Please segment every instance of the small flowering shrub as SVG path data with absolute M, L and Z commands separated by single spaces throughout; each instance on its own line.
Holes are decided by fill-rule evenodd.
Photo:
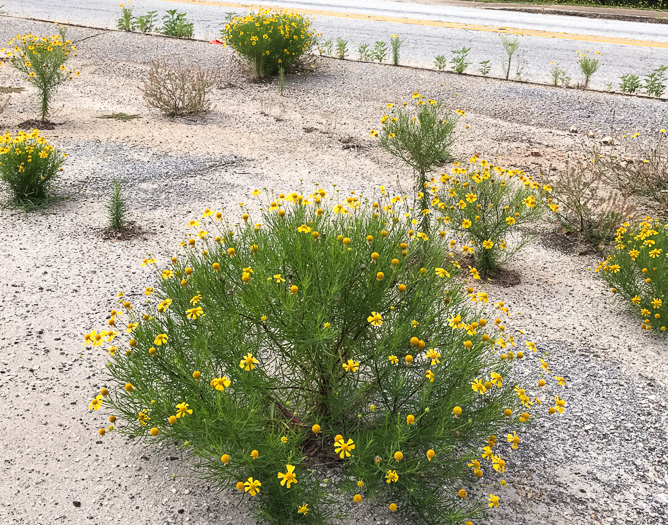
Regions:
M 26 202 L 37 203 L 48 198 L 51 186 L 62 168 L 66 155 L 47 143 L 46 139 L 39 135 L 38 129 L 28 133 L 21 131 L 16 136 L 6 133 L 0 137 L 0 178 L 5 183 L 12 195 L 13 200 L 18 203 Z
M 412 95 L 413 105 L 405 102 L 398 107 L 391 103 L 387 105 L 388 113 L 381 117 L 382 130 L 380 134 L 375 130 L 371 130 L 371 137 L 380 137 L 380 143 L 388 152 L 401 160 L 414 170 L 415 178 L 415 194 L 420 196 L 420 206 L 423 211 L 428 210 L 429 202 L 424 189 L 429 180 L 427 176 L 432 169 L 450 158 L 450 149 L 454 142 L 454 130 L 457 123 L 457 116 L 440 102 L 432 99 L 425 100 L 424 96 L 416 92 Z M 425 211 L 422 221 L 422 229 L 426 231 L 428 215 Z M 463 115 L 458 109 L 457 113 Z
M 634 228 L 627 221 L 617 230 L 616 245 L 611 254 L 599 264 L 596 270 L 612 289 L 639 313 L 643 320 L 641 327 L 647 330 L 666 331 L 668 316 L 668 224 L 647 218 Z
M 223 42 L 233 47 L 238 54 L 242 56 L 253 70 L 257 77 L 263 77 L 278 74 L 280 68 L 290 71 L 305 53 L 309 52 L 317 42 L 317 36 L 311 28 L 311 19 L 300 14 L 281 10 L 262 9 L 245 16 L 238 16 L 230 19 L 225 25 L 221 33 Z
M 134 304 L 121 293 L 118 307 L 111 311 L 108 330 L 86 334 L 86 344 L 110 351 L 105 386 L 91 403 L 91 410 L 109 407 L 111 429 L 149 443 L 182 444 L 198 458 L 203 473 L 213 484 L 238 490 L 240 505 L 252 503 L 261 518 L 272 523 L 328 523 L 334 518 L 336 502 L 372 500 L 410 517 L 412 523 L 462 523 L 466 518 L 481 516 L 484 508 L 498 506 L 499 497 L 493 494 L 484 502 L 471 501 L 466 492 L 477 482 L 490 487 L 505 469 L 504 455 L 517 448 L 520 438 L 515 431 L 540 409 L 509 376 L 513 364 L 524 357 L 498 320 L 489 324 L 476 307 L 487 300 L 486 294 L 471 294 L 472 303 L 456 280 L 457 264 L 442 260 L 446 247 L 441 239 L 411 234 L 406 198 L 384 196 L 375 204 L 352 195 L 343 204 L 328 204 L 324 190 L 309 195 L 280 195 L 253 220 L 245 210 L 237 227 L 224 223 L 222 213 L 206 210 L 201 221 L 191 221 L 192 235 L 182 245 L 184 253 L 156 272 L 156 284 L 144 291 L 146 305 Z M 334 489 L 326 485 L 324 468 L 340 470 L 345 480 Z M 556 398 L 549 412 L 563 412 L 564 400 Z M 509 438 L 497 441 L 495 434 L 510 425 Z M 143 265 L 157 264 L 149 255 Z
M 552 191 L 549 185 L 542 186 L 521 171 L 504 169 L 473 157 L 468 167 L 455 163 L 450 174 L 441 175 L 442 188 L 431 202 L 442 212 L 439 219 L 463 239 L 462 253 L 473 255 L 476 268 L 482 276 L 492 275 L 500 269 L 501 263 L 514 255 L 532 239 L 524 233 L 514 243 L 511 239 L 512 232 L 520 226 L 536 221 L 543 214 L 542 193 Z M 479 277 L 477 270 L 473 277 Z M 457 244 L 453 239 L 452 246 Z
M 18 35 L 10 41 L 7 45 L 14 48 L 7 53 L 10 65 L 27 76 L 27 80 L 38 89 L 40 100 L 40 115 L 43 122 L 48 114 L 53 95 L 59 86 L 66 81 L 71 79 L 74 72 L 65 66 L 72 52 L 76 52 L 76 48 L 71 41 L 65 39 L 65 29 L 60 27 L 60 34 L 42 37 L 30 34 Z M 78 71 L 75 76 L 80 76 Z

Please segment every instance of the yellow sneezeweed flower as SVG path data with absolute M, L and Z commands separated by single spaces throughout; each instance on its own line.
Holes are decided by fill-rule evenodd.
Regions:
M 159 346 L 167 342 L 168 338 L 169 337 L 165 334 L 161 334 L 157 335 L 154 341 L 155 346 Z
M 255 496 L 260 492 L 261 483 L 259 480 L 255 480 L 251 477 L 249 477 L 247 482 L 244 483 L 245 492 L 248 492 L 251 496 Z
M 345 457 L 351 457 L 351 451 L 355 449 L 355 445 L 352 439 L 348 439 L 346 443 L 342 438 L 336 441 L 334 447 L 335 447 L 335 451 L 340 457 L 342 459 Z
M 188 404 L 184 402 L 176 405 L 177 410 L 176 417 L 179 418 L 184 417 L 189 414 L 193 414 L 193 410 L 189 408 L 189 404 Z
M 490 508 L 497 508 L 499 505 L 499 497 L 492 494 L 491 493 L 488 499 Z
M 397 482 L 399 478 L 398 474 L 397 474 L 396 470 L 388 470 L 385 477 L 386 477 L 386 483 L 391 484 L 389 483 Z
M 249 353 L 243 357 L 240 362 L 239 367 L 246 371 L 249 371 L 255 369 L 255 365 L 260 363 L 251 353 Z
M 103 395 L 97 395 L 91 402 L 89 405 L 89 410 L 92 410 L 96 411 L 100 409 L 103 403 Z
M 516 431 L 513 431 L 513 433 L 507 435 L 507 439 L 513 449 L 517 450 L 518 446 L 518 445 L 521 441 L 519 436 L 517 436 Z
M 304 504 L 298 507 L 298 513 L 304 515 L 306 515 L 307 514 L 309 510 L 308 508 L 308 504 Z
M 279 472 L 277 477 L 281 480 L 281 486 L 285 486 L 289 489 L 292 483 L 298 484 L 296 476 L 294 472 L 295 467 L 291 465 L 286 465 L 287 472 L 283 473 Z
M 186 315 L 188 319 L 192 319 L 195 320 L 200 317 L 204 315 L 202 307 L 197 307 L 186 310 Z
M 348 363 L 343 363 L 342 366 L 347 372 L 357 372 L 358 368 L 359 368 L 360 364 L 358 361 L 354 361 L 350 359 L 346 362 Z
M 372 310 L 371 316 L 367 317 L 367 321 L 373 326 L 381 326 L 383 322 L 383 319 L 381 314 L 377 312 L 373 311 Z
M 210 386 L 216 390 L 220 391 L 224 391 L 224 389 L 229 387 L 231 383 L 229 379 L 225 376 L 215 378 L 210 381 Z

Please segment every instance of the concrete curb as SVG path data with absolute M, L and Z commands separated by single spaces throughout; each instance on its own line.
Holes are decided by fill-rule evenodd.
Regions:
M 431 71 L 444 74 L 453 75 L 466 76 L 519 84 L 539 86 L 556 89 L 580 89 L 574 86 L 570 87 L 554 86 L 547 83 L 509 79 L 465 73 L 460 74 L 450 70 L 446 70 L 440 71 L 433 68 L 419 66 L 401 65 L 395 65 L 388 63 L 383 63 L 367 62 L 346 57 L 343 61 L 373 64 L 379 66 L 405 68 L 422 71 Z M 651 96 L 637 93 L 625 93 L 614 91 L 608 91 L 589 89 L 581 91 L 599 93 L 608 95 L 640 98 L 668 103 L 668 98 Z M 83 28 L 97 30 L 102 32 L 117 33 L 127 33 L 116 29 L 78 24 L 58 22 L 59 25 Z M 45 23 L 55 23 L 50 20 L 28 17 L 23 17 L 12 15 L 3 15 L 9 18 Z M 154 37 L 170 39 L 178 39 L 180 38 L 158 33 L 152 33 L 132 32 L 132 34 L 141 35 L 145 37 Z M 321 55 L 313 53 L 313 57 L 330 60 L 343 60 L 333 56 Z M 182 40 L 189 41 L 204 42 L 209 43 L 207 39 L 192 38 Z M 98 35 L 93 35 L 83 39 L 91 38 Z

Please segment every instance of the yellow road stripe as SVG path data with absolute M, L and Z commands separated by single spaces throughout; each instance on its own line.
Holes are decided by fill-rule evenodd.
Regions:
M 468 30 L 485 32 L 518 34 L 548 38 L 598 43 L 626 45 L 642 47 L 663 48 L 668 49 L 668 42 L 663 42 L 590 35 L 586 35 L 538 30 L 491 26 L 399 17 L 340 12 L 314 9 L 295 9 L 295 11 L 308 15 L 343 18 L 362 20 L 397 23 L 425 26 Z M 254 9 L 269 8 L 267 6 L 245 3 L 205 0 L 160 0 L 163 1 L 243 9 Z

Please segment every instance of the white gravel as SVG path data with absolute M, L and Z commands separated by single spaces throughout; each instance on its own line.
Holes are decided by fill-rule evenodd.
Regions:
M 667 107 L 663 102 L 516 84 L 377 65 L 318 60 L 314 71 L 288 78 L 286 97 L 280 97 L 273 82 L 249 83 L 235 71 L 229 50 L 203 43 L 76 29 L 71 34 L 81 41 L 76 65 L 82 77 L 66 85 L 57 96 L 56 130 L 44 134 L 70 153 L 60 192 L 69 194 L 85 185 L 80 193 L 40 214 L 0 209 L 0 243 L 3 247 L 0 286 L 0 447 L 3 470 L 0 485 L 0 522 L 9 524 L 150 523 L 252 523 L 248 509 L 236 507 L 233 495 L 212 493 L 204 482 L 189 477 L 190 461 L 177 452 L 140 448 L 118 436 L 96 437 L 103 416 L 88 414 L 88 402 L 98 383 L 105 355 L 83 348 L 83 333 L 100 326 L 118 290 L 137 291 L 151 283 L 151 275 L 139 265 L 149 251 L 161 261 L 175 252 L 187 222 L 208 207 L 235 212 L 236 203 L 247 200 L 254 187 L 287 190 L 316 182 L 367 193 L 380 184 L 410 186 L 410 174 L 369 139 L 369 129 L 377 127 L 384 103 L 405 99 L 415 89 L 467 111 L 454 153 L 464 160 L 476 150 L 499 164 L 536 171 L 562 162 L 580 139 L 567 132 L 571 125 L 605 134 L 611 126 L 620 131 L 655 131 L 668 119 Z M 666 446 L 668 391 L 668 342 L 639 331 L 639 322 L 611 297 L 592 271 L 597 258 L 564 254 L 548 244 L 536 244 L 510 265 L 521 274 L 523 284 L 510 289 L 487 283 L 487 292 L 523 314 L 513 322 L 550 353 L 553 365 L 567 380 L 568 409 L 561 417 L 543 420 L 525 434 L 517 457 L 509 461 L 508 487 L 500 494 L 502 503 L 486 524 L 665 524 L 668 520 L 668 450 Z M 151 57 L 195 57 L 203 65 L 222 68 L 227 76 L 215 94 L 216 110 L 202 122 L 170 121 L 147 110 L 137 88 Z M 103 240 L 99 232 L 105 225 L 105 205 L 114 175 L 120 177 L 131 202 L 131 218 L 147 231 L 145 238 L 114 242 Z M 0 122 L 9 128 L 34 115 L 33 95 L 27 90 L 14 96 Z M 46 32 L 47 25 L 0 19 L 0 41 L 26 31 Z M 390 512 L 357 509 L 350 523 L 386 523 Z M 141 114 L 139 121 L 123 122 L 95 118 L 112 111 Z M 23 85 L 5 66 L 0 67 L 0 85 Z M 528 156 L 534 147 L 542 150 L 542 157 Z

